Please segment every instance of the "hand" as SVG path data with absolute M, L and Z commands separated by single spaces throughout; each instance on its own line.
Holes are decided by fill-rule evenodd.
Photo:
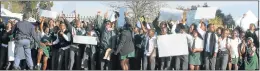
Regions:
M 215 53 L 214 52 L 213 57 L 216 57 L 217 55 L 217 53 Z
M 229 58 L 229 62 L 232 62 L 232 58 L 230 56 Z
M 59 34 L 63 35 L 65 33 L 63 32 L 59 32 Z
M 106 18 L 107 20 L 108 16 L 108 11 L 107 11 L 104 16 L 104 18 Z
M 41 46 L 45 47 L 47 46 L 43 43 L 40 43 Z

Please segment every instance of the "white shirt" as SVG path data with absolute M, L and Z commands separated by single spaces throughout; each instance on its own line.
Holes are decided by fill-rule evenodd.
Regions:
M 202 39 L 197 37 L 195 40 L 195 43 L 194 48 L 203 48 L 203 40 Z
M 208 34 L 206 48 L 206 52 L 210 52 L 210 46 L 209 48 L 210 44 L 210 39 L 211 35 L 210 31 Z M 215 34 L 216 39 L 215 43 L 216 41 L 215 46 L 215 51 L 213 52 L 218 52 L 218 36 L 216 35 Z M 205 35 L 205 34 L 204 33 L 204 35 Z M 205 40 L 206 40 L 206 39 L 205 38 Z
M 239 57 L 238 50 L 239 47 L 237 46 L 241 43 L 240 39 L 236 38 L 234 39 L 230 39 L 230 43 L 231 51 L 231 57 L 234 58 L 238 58 Z
M 227 51 L 226 43 L 227 45 L 228 43 L 228 47 L 230 43 L 230 39 L 226 38 L 222 39 L 222 37 L 219 44 L 219 49 L 222 51 Z M 227 39 L 228 39 L 228 40 L 227 41 Z
M 152 55 L 152 56 L 156 55 L 156 51 L 155 53 L 154 50 L 155 48 L 157 43 L 156 42 L 156 37 L 155 36 L 153 37 L 151 39 L 150 38 L 148 42 L 149 42 L 148 46 L 149 44 L 148 51 L 146 54 L 148 56 Z

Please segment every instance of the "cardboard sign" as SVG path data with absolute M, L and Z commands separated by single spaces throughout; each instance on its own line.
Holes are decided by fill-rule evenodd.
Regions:
M 86 44 L 97 45 L 97 39 L 98 41 L 97 37 L 85 36 L 73 36 L 73 43 Z
M 157 43 L 158 45 L 159 57 L 165 57 L 172 56 L 187 55 L 189 54 L 188 48 L 187 39 L 186 35 L 182 34 L 169 34 L 171 35 L 166 35 L 158 36 Z
M 195 19 L 214 19 L 216 15 L 216 12 L 218 8 L 216 7 L 200 7 L 198 8 L 197 8 L 195 16 Z
M 10 41 L 9 43 L 8 41 L 8 61 L 14 61 L 14 56 L 15 42 L 14 41 Z
M 175 21 L 183 19 L 182 18 L 183 12 L 184 11 L 180 10 L 173 9 L 164 8 L 160 10 L 160 15 L 158 20 L 161 21 L 167 21 L 171 20 Z
M 54 19 L 57 18 L 58 14 L 57 12 L 45 10 L 41 10 L 40 15 L 40 16 Z

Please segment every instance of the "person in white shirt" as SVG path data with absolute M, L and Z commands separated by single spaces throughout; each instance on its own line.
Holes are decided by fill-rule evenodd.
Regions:
M 239 51 L 239 46 L 238 46 L 241 42 L 241 40 L 237 37 L 238 33 L 238 31 L 237 30 L 233 30 L 232 34 L 232 38 L 230 40 L 230 48 L 231 48 L 230 52 L 231 56 L 230 54 L 231 59 L 229 59 L 229 63 L 228 67 L 229 65 L 229 70 L 233 69 L 232 68 L 232 66 L 234 66 L 236 71 L 237 69 L 238 71 L 238 67 L 237 63 L 238 65 Z
M 156 59 L 156 52 L 157 54 L 156 50 L 156 46 L 157 44 L 155 35 L 154 30 L 149 30 L 149 36 L 148 43 L 146 47 L 145 53 L 145 57 L 146 56 L 148 57 L 143 59 L 145 59 L 144 62 L 145 60 L 145 64 L 150 64 L 150 69 L 153 70 L 155 69 L 156 61 L 155 57 Z
M 216 69 L 219 70 L 226 70 L 226 69 L 228 62 L 230 51 L 229 53 L 230 49 L 230 39 L 228 37 L 228 33 L 229 29 L 222 29 L 222 34 L 220 38 L 218 40 L 219 47 L 218 48 L 217 60 L 216 63 L 217 61 L 216 65 Z
M 209 30 L 207 31 L 204 38 L 203 37 L 204 43 L 204 48 L 203 52 L 204 51 L 203 57 L 204 61 L 203 59 L 205 65 L 205 69 L 208 70 L 215 70 L 216 56 L 217 56 L 218 48 L 218 42 L 217 44 L 218 40 L 218 37 L 215 32 L 215 29 L 213 24 L 209 24 L 208 27 Z
M 206 24 L 204 22 L 200 22 L 200 23 L 196 29 L 197 29 L 199 33 L 199 37 L 203 39 L 205 38 L 206 30 Z
M 201 54 L 201 53 L 203 50 L 203 40 L 200 38 L 198 36 L 199 33 L 198 32 L 195 28 L 192 33 L 193 35 L 193 40 L 190 48 L 188 49 L 190 49 L 189 58 L 189 64 L 190 70 L 199 70 L 200 66 L 202 62 L 201 60 L 202 59 Z

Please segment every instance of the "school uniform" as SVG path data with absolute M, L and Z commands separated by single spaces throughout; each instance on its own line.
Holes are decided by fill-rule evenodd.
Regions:
M 81 44 L 73 43 L 70 48 L 70 56 L 69 69 L 72 70 L 74 65 L 75 65 L 76 69 L 79 70 L 80 69 L 79 66 L 80 68 L 80 63 L 78 62 L 82 62 L 79 60 L 81 60 L 80 55 L 81 57 L 80 48 L 82 48 L 83 45 Z M 72 35 L 74 36 L 79 35 L 77 36 L 81 36 L 85 35 L 85 29 L 81 28 L 74 28 L 73 26 L 72 31 Z M 75 59 L 77 59 L 76 62 L 75 64 Z M 85 48 L 84 46 L 83 48 Z
M 203 56 L 203 64 L 205 65 L 205 69 L 208 70 L 215 70 L 216 58 L 217 57 L 213 56 L 215 52 L 216 54 L 218 51 L 218 36 L 213 32 L 207 32 L 206 31 L 205 36 L 203 39 L 204 43 L 204 46 L 203 53 L 204 51 Z
M 194 65 L 198 65 L 198 66 L 202 64 L 202 60 L 201 53 L 203 52 L 193 52 L 195 53 L 192 52 L 190 53 L 189 54 L 189 64 Z M 194 37 L 193 39 L 191 49 L 202 48 L 203 48 L 203 40 L 201 38 L 197 37 L 196 40 Z
M 229 47 L 230 43 L 230 39 L 228 38 L 226 38 L 222 39 L 222 37 L 219 43 L 219 48 L 217 56 L 216 67 L 217 70 L 226 70 L 227 65 L 228 63 L 229 55 L 228 52 L 229 54 L 228 47 L 225 45 L 228 45 Z
M 241 44 L 241 40 L 238 38 L 234 38 L 236 39 L 230 39 L 231 55 L 232 60 L 231 63 L 234 64 L 238 64 L 239 56 L 239 52 L 238 54 L 239 48 L 239 44 Z

